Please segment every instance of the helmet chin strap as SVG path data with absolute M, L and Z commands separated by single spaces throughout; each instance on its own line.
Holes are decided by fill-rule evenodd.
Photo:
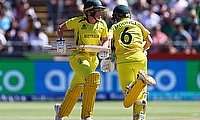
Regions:
M 94 11 L 90 11 L 89 15 L 85 10 L 85 14 L 87 18 L 86 20 L 90 23 L 88 19 L 89 16 L 93 18 L 95 21 L 96 22 L 98 22 L 100 20 L 96 18 L 95 17 L 96 12 Z
M 93 15 L 92 17 L 97 21 L 95 22 L 99 22 L 99 19 L 96 19 Z
M 99 20 L 100 19 L 96 19 L 95 16 L 96 12 L 94 11 L 92 12 L 91 12 L 90 16 L 94 18 L 96 21 L 97 23 Z

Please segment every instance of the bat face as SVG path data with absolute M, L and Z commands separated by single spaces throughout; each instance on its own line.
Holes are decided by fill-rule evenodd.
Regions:
M 109 54 L 110 49 L 102 46 L 87 45 L 79 45 L 81 46 L 73 45 L 66 45 L 66 50 L 74 50 L 86 52 L 98 52 L 96 53 L 100 52 L 105 51 L 103 52 L 108 52 Z M 57 46 L 49 45 L 43 45 L 42 48 L 44 50 L 57 50 Z

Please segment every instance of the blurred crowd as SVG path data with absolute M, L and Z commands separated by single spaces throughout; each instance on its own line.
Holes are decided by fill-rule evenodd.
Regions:
M 154 45 L 147 51 L 150 53 L 168 53 L 173 54 L 178 53 L 191 54 L 195 54 L 200 53 L 200 25 L 198 25 L 198 14 L 200 14 L 197 10 L 200 6 L 200 0 L 100 0 L 106 8 L 104 12 L 107 13 L 102 16 L 106 21 L 109 29 L 114 22 L 111 18 L 112 18 L 112 11 L 116 5 L 122 4 L 127 6 L 131 9 L 132 15 L 132 19 L 139 21 L 150 31 L 153 39 Z M 22 44 L 26 44 L 30 47 L 21 47 L 11 48 L 7 51 L 13 51 L 22 49 L 23 50 L 28 50 L 37 51 L 41 49 L 37 46 L 48 43 L 48 37 L 44 31 L 49 32 L 55 31 L 60 23 L 72 17 L 78 16 L 83 14 L 83 3 L 87 0 L 47 0 L 46 4 L 48 13 L 47 23 L 47 27 L 43 28 L 41 24 L 36 15 L 34 8 L 29 4 L 27 0 L 0 0 L 0 10 L 1 8 L 0 17 L 0 50 L 6 49 L 1 46 L 7 44 L 5 45 L 9 46 L 9 42 L 14 42 L 19 45 Z
M 9 54 L 16 53 L 22 53 L 22 51 L 26 51 L 37 52 L 41 50 L 41 45 L 46 44 L 48 44 L 48 37 L 43 31 L 41 23 L 37 18 L 37 16 L 34 9 L 29 3 L 27 0 L 0 0 L 0 47 L 0 51 L 5 51 L 9 53 Z

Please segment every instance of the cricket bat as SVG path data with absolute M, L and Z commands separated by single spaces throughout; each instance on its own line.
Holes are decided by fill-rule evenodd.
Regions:
M 75 50 L 85 52 L 98 52 L 96 53 L 100 52 L 104 52 L 102 51 L 107 52 L 109 53 L 110 50 L 111 49 L 103 46 L 88 45 L 66 45 L 66 50 Z M 47 50 L 57 50 L 57 46 L 48 45 L 44 45 L 43 44 L 42 49 Z

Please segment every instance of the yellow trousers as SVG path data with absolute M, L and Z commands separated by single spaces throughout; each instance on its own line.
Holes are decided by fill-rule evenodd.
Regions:
M 99 63 L 99 61 L 97 57 L 98 56 L 89 56 L 91 57 L 86 56 L 72 55 L 74 56 L 70 56 L 70 65 L 71 67 L 75 73 L 75 74 L 70 85 L 70 89 L 72 89 L 76 86 L 80 84 L 84 84 L 85 83 L 85 79 L 94 71 L 95 71 Z
M 139 70 L 144 70 L 147 74 L 147 59 L 143 59 L 145 60 L 135 62 L 125 63 L 121 63 L 117 64 L 118 78 L 119 76 L 121 88 L 123 92 L 124 92 L 128 91 L 126 90 L 126 86 L 127 86 L 131 83 L 135 82 L 136 78 L 137 80 L 137 75 Z M 133 120 L 141 120 L 140 118 L 136 118 L 142 114 L 144 117 L 145 120 L 146 116 L 146 105 L 139 105 L 133 104 Z M 137 101 L 147 101 L 147 95 L 145 94 L 147 91 L 147 86 L 145 86 L 141 93 L 137 98 Z

